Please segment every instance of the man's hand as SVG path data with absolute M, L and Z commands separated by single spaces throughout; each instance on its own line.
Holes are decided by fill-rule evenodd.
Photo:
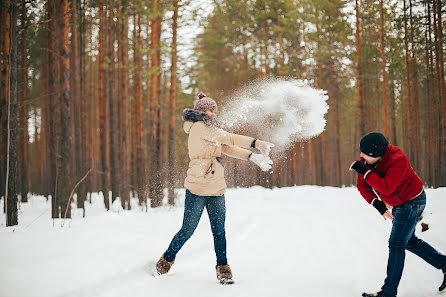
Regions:
M 350 171 L 354 170 L 359 173 L 362 174 L 363 174 L 367 171 L 367 167 L 362 163 L 359 161 L 354 161 L 351 165 L 349 169 Z
M 393 221 L 393 217 L 394 218 L 392 214 L 388 209 L 382 216 L 385 220 L 389 219 Z
M 382 201 L 378 199 L 374 199 L 373 204 L 372 204 L 380 213 L 385 220 L 389 219 L 393 221 L 393 217 L 392 213 L 388 210 L 387 205 L 387 204 Z

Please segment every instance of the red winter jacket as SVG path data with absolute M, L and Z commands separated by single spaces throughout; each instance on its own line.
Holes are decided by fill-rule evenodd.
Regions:
M 364 175 L 358 173 L 357 180 L 357 187 L 364 199 L 370 204 L 377 196 L 383 201 L 389 205 L 394 206 L 400 205 L 420 195 L 423 191 L 423 184 L 421 180 L 414 171 L 411 166 L 407 157 L 402 150 L 395 146 L 389 145 L 383 157 L 374 165 L 365 164 L 365 160 L 361 157 L 360 161 L 366 165 L 368 169 Z

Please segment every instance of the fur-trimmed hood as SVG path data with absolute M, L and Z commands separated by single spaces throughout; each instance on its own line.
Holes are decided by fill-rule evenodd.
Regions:
M 188 108 L 187 108 L 183 110 L 182 115 L 182 120 L 185 121 L 195 122 L 199 121 L 203 121 L 205 122 L 210 120 L 210 119 L 205 112 L 200 111 Z
M 184 126 L 183 126 L 185 133 L 189 133 L 190 129 L 195 122 L 204 122 L 207 126 L 211 126 L 216 125 L 216 121 L 212 119 L 204 112 L 188 108 L 187 108 L 183 110 L 182 115 L 182 119 L 184 122 Z

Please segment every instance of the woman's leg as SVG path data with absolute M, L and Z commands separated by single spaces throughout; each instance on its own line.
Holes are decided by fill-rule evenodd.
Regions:
M 171 242 L 167 250 L 164 254 L 164 257 L 167 261 L 171 262 L 175 259 L 176 255 L 183 246 L 187 240 L 191 237 L 195 230 L 200 220 L 202 213 L 207 201 L 207 197 L 195 195 L 188 190 L 186 190 L 186 195 L 184 213 L 182 228 L 180 230 L 174 237 Z
M 208 201 L 206 206 L 210 221 L 212 231 L 214 239 L 214 247 L 217 259 L 217 265 L 227 265 L 226 248 L 225 225 L 225 215 L 226 211 L 225 206 L 225 199 L 224 195 L 221 196 L 209 197 Z

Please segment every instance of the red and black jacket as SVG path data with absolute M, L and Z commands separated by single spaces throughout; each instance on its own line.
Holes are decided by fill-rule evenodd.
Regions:
M 357 188 L 366 201 L 371 204 L 375 198 L 379 198 L 388 205 L 397 206 L 402 204 L 421 195 L 423 191 L 423 184 L 421 180 L 417 175 L 411 166 L 407 157 L 402 150 L 395 146 L 389 145 L 383 157 L 376 163 L 372 165 L 366 164 L 362 157 L 359 161 L 365 164 L 368 170 L 363 174 L 358 174 L 357 179 Z

